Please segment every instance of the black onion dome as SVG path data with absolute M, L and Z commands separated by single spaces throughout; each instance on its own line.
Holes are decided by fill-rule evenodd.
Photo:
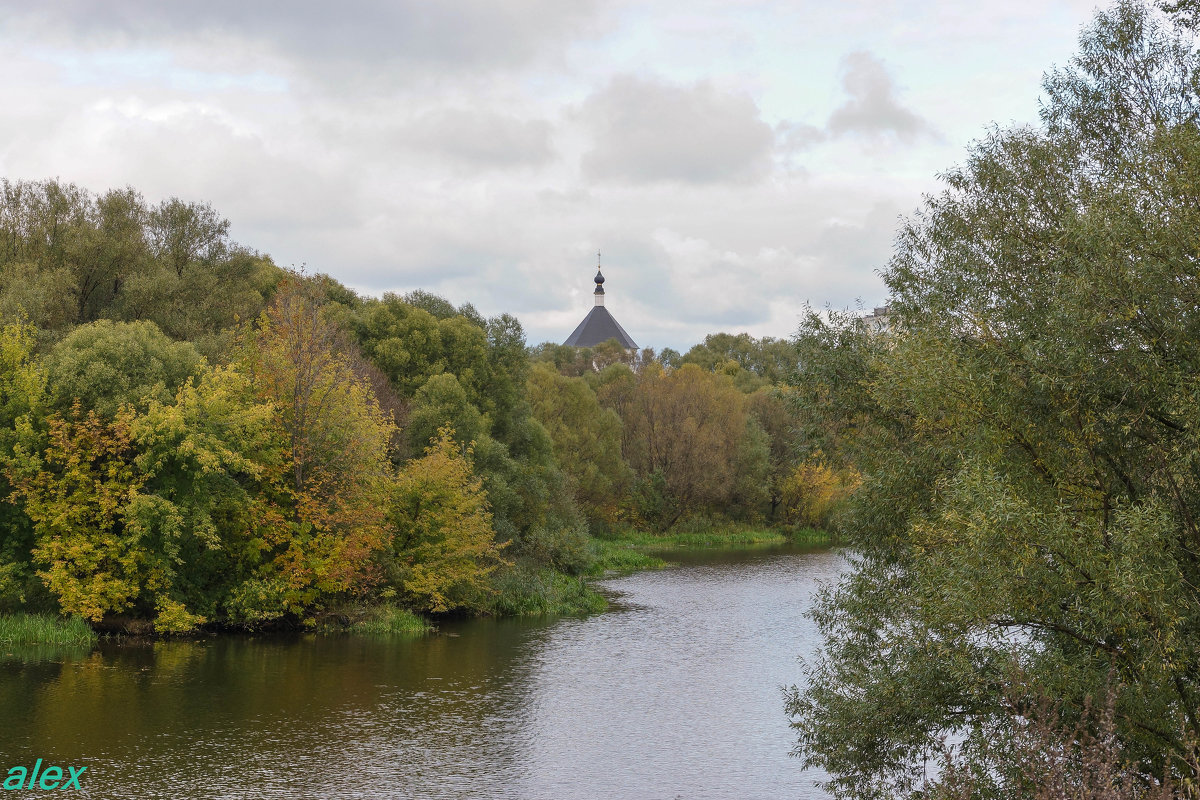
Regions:
M 596 304 L 563 344 L 578 347 L 593 347 L 614 338 L 624 350 L 637 349 L 637 345 L 604 306 L 604 297 L 605 291 L 603 286 L 605 279 L 598 264 L 597 272 L 593 282 L 597 285 L 594 291 Z

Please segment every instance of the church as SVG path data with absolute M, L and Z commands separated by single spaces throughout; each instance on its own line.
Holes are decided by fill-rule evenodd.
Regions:
M 597 272 L 593 282 L 597 285 L 594 291 L 594 306 L 563 344 L 567 346 L 582 347 L 592 347 L 614 338 L 627 350 L 636 350 L 638 346 L 605 307 L 605 279 L 598 264 Z

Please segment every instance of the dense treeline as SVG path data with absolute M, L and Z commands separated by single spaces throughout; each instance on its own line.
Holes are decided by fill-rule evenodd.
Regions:
M 794 396 L 806 448 L 822 447 L 832 460 L 858 468 L 864 481 L 840 521 L 859 556 L 850 575 L 822 599 L 816 616 L 825 633 L 825 651 L 810 667 L 809 688 L 791 698 L 804 755 L 833 774 L 830 786 L 837 797 L 1195 797 L 1200 781 L 1200 429 L 1197 377 L 1200 373 L 1200 58 L 1189 31 L 1141 3 L 1123 2 L 1095 18 L 1070 65 L 1047 75 L 1041 125 L 992 131 L 903 228 L 884 277 L 893 294 L 891 332 L 878 336 L 852 317 L 810 315 L 799 336 L 803 369 Z
M 826 515 L 836 478 L 811 482 L 813 463 L 799 464 L 781 379 L 795 371 L 795 348 L 787 342 L 717 334 L 685 355 L 624 352 L 613 342 L 590 350 L 527 345 L 520 323 L 508 314 L 489 318 L 425 292 L 364 298 L 324 275 L 299 275 L 230 240 L 229 223 L 207 205 L 171 200 L 150 207 L 132 188 L 95 195 L 67 183 L 4 182 L 0 224 L 0 608 L 61 611 L 99 621 L 117 617 L 150 620 L 159 632 L 184 632 L 202 625 L 251 626 L 306 621 L 341 604 L 388 601 L 426 612 L 508 613 L 544 608 L 524 595 L 550 591 L 587 592 L 563 577 L 585 573 L 596 559 L 595 534 L 730 521 L 812 524 Z
M 652 351 L 624 352 L 614 340 L 592 349 L 545 344 L 534 350 L 535 368 L 530 381 L 530 399 L 541 422 L 559 433 L 560 459 L 584 497 L 602 495 L 610 498 L 607 510 L 595 499 L 586 508 L 598 520 L 618 520 L 654 530 L 666 530 L 687 517 L 773 522 L 792 526 L 821 526 L 858 479 L 853 469 L 831 470 L 818 449 L 802 458 L 790 403 L 792 390 L 783 379 L 795 377 L 798 363 L 795 344 L 784 340 L 715 333 L 683 355 L 668 350 L 656 358 Z M 629 489 L 611 495 L 605 487 L 610 485 Z

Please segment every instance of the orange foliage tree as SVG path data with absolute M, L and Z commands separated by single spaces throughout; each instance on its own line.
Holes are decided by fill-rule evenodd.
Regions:
M 308 285 L 299 279 L 282 282 L 275 298 L 245 341 L 242 361 L 264 398 L 275 405 L 289 448 L 286 467 L 279 474 L 274 488 L 286 520 L 285 529 L 271 542 L 273 557 L 260 582 L 248 586 L 240 601 L 248 614 L 258 607 L 295 612 L 314 604 L 322 595 L 364 588 L 375 580 L 371 555 L 385 545 L 385 501 L 392 476 L 387 453 L 394 426 L 381 411 L 369 386 L 353 369 L 352 345 L 324 314 L 318 298 Z

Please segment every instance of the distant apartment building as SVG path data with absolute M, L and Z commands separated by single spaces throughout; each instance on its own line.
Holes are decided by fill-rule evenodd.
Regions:
M 874 307 L 872 313 L 865 315 L 862 319 L 871 331 L 879 333 L 884 333 L 889 332 L 892 328 L 892 317 L 890 304 L 880 307 Z

